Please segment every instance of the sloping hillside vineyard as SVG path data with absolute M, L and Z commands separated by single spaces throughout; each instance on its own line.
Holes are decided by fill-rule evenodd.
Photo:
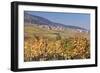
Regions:
M 29 14 L 25 12 L 24 15 L 24 60 L 25 62 L 36 61 L 51 61 L 60 60 L 64 60 L 68 61 L 66 60 L 83 59 L 89 59 L 90 57 L 90 32 L 87 30 L 83 28 L 74 26 L 65 25 L 58 23 L 53 22 L 45 18 L 38 16 Z

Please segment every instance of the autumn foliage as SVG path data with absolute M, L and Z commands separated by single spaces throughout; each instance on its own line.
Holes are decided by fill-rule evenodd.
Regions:
M 56 60 L 64 60 L 79 59 L 85 59 L 90 58 L 90 43 L 88 39 L 84 37 L 80 36 L 76 36 L 67 38 L 65 39 L 61 39 L 61 37 L 60 36 L 56 37 L 56 39 L 55 40 L 46 38 L 41 36 L 42 37 L 38 36 L 33 37 L 35 38 L 28 37 L 30 38 L 25 38 L 24 47 L 24 60 L 25 62 L 30 61 L 41 61 Z

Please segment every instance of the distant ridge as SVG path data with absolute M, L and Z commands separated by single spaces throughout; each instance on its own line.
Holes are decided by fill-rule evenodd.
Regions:
M 30 14 L 26 12 L 24 14 L 24 22 L 26 23 L 35 24 L 39 26 L 39 27 L 51 29 L 62 30 L 67 28 L 72 29 L 78 29 L 79 30 L 88 32 L 89 31 L 84 28 L 79 27 L 77 26 L 65 25 L 60 23 L 56 23 L 49 20 L 43 17 L 38 16 Z

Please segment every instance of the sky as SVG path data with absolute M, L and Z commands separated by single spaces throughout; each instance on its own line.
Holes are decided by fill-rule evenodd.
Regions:
M 67 13 L 57 12 L 46 12 L 32 11 L 25 11 L 28 12 L 30 14 L 35 15 L 46 18 L 47 19 L 53 22 L 65 24 L 63 25 L 69 25 L 76 26 L 84 28 L 88 30 L 90 30 L 90 14 L 85 14 L 87 13 L 83 14 L 85 13 L 69 13 L 65 12 Z

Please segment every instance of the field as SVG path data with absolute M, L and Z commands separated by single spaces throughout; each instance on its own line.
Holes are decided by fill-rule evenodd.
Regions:
M 24 27 L 24 37 L 25 35 L 24 40 L 24 60 L 25 62 L 34 61 L 41 61 L 58 60 L 67 60 L 82 59 L 86 59 L 90 58 L 90 41 L 89 34 L 90 36 L 89 32 L 80 32 L 74 29 L 70 29 L 58 30 L 52 30 L 45 28 L 40 28 L 40 27 L 33 24 L 34 25 L 27 25 L 27 23 Z

